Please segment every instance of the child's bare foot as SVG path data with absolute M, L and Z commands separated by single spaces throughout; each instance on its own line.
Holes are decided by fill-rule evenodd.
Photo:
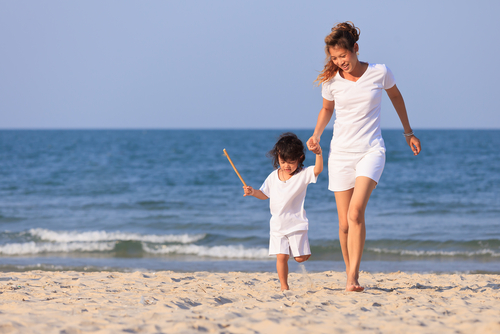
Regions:
M 282 285 L 281 288 L 281 292 L 283 292 L 287 290 L 289 290 L 289 286 L 286 284 L 287 285 Z

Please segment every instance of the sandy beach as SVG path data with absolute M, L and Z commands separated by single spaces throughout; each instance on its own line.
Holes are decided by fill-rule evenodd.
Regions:
M 291 290 L 284 293 L 279 292 L 279 282 L 275 273 L 244 273 L 240 272 L 218 273 L 204 272 L 182 273 L 168 271 L 124 273 L 114 272 L 62 272 L 31 271 L 0 273 L 0 333 L 198 333 L 441 333 L 500 333 L 500 275 L 428 274 L 389 273 L 384 274 L 360 273 L 367 290 L 361 293 L 348 293 L 344 291 L 344 274 L 339 272 L 303 273 L 290 273 Z

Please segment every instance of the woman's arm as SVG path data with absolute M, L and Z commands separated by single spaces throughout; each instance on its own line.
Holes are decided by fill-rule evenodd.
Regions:
M 308 150 L 314 151 L 318 149 L 321 136 L 325 128 L 330 121 L 333 114 L 335 105 L 334 101 L 330 101 L 323 98 L 323 106 L 319 113 L 317 123 L 313 134 L 307 142 Z
M 399 117 L 404 129 L 404 134 L 410 134 L 413 132 L 411 127 L 409 121 L 403 97 L 396 85 L 393 86 L 393 87 L 386 90 L 387 93 Z M 419 154 L 421 150 L 421 146 L 420 141 L 417 137 L 413 135 L 405 136 L 405 139 L 415 155 Z

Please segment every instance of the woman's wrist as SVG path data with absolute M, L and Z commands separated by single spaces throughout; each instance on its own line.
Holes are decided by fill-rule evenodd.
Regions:
M 409 131 L 405 131 L 403 134 L 404 137 L 410 137 L 414 136 L 414 131 L 410 129 Z
M 311 137 L 314 138 L 318 141 L 320 140 L 321 136 L 321 134 L 319 134 L 316 132 L 315 131 Z

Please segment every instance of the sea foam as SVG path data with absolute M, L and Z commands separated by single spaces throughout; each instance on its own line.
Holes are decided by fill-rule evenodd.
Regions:
M 192 255 L 220 258 L 229 258 L 252 259 L 268 259 L 268 248 L 246 248 L 241 245 L 214 246 L 186 245 L 163 245 L 159 247 L 151 247 L 143 243 L 143 249 L 147 252 L 154 254 L 169 254 Z
M 152 234 L 146 235 L 135 233 L 116 232 L 96 231 L 88 231 L 84 232 L 76 231 L 54 231 L 40 228 L 37 228 L 27 231 L 32 235 L 45 241 L 60 242 L 78 242 L 113 241 L 138 241 L 156 243 L 178 243 L 187 244 L 195 242 L 205 238 L 206 234 L 195 234 L 191 235 L 187 234 L 174 235 L 170 234 L 162 235 L 156 235 Z
M 473 251 L 455 251 L 433 250 L 411 250 L 397 249 L 375 248 L 369 248 L 368 250 L 376 253 L 385 254 L 395 254 L 405 256 L 417 256 L 421 257 L 430 256 L 438 256 L 457 257 L 461 256 L 466 257 L 481 256 L 488 255 L 494 257 L 500 257 L 500 253 L 490 249 L 485 249 Z
M 82 242 L 60 243 L 43 243 L 27 242 L 25 243 L 13 243 L 0 246 L 0 254 L 9 255 L 21 255 L 45 253 L 58 253 L 81 252 L 110 251 L 115 247 L 115 242 Z

